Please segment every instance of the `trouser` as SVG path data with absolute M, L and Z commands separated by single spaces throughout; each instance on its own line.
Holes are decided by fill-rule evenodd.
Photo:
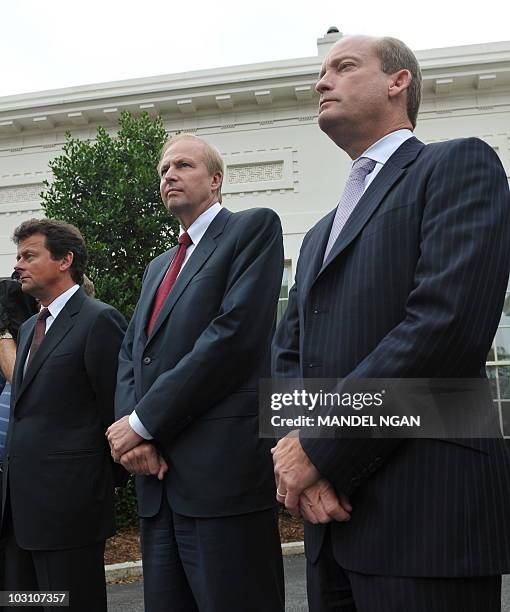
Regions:
M 143 562 L 145 612 L 284 612 L 283 564 L 275 509 L 234 516 L 210 518 L 192 518 L 173 513 L 164 495 L 162 506 L 156 517 L 141 519 L 141 539 Z
M 501 612 L 501 576 L 454 578 L 423 578 L 368 575 L 343 569 L 336 561 L 332 552 L 331 541 L 328 532 L 316 564 L 307 563 L 307 583 L 309 612 L 480 612 Z
M 10 515 L 10 505 L 7 501 L 5 534 L 6 538 L 5 551 L 5 581 L 4 590 L 13 591 L 69 591 L 69 607 L 64 608 L 55 606 L 9 607 L 8 610 L 37 610 L 47 612 L 59 612 L 64 609 L 70 612 L 106 612 L 107 608 L 104 562 L 105 541 L 74 549 L 60 550 L 24 550 L 17 543 Z

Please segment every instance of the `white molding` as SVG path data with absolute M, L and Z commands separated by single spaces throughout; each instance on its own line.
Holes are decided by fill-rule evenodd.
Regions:
M 258 105 L 268 105 L 272 104 L 273 100 L 273 98 L 272 94 L 270 90 L 258 90 L 260 91 L 255 91 L 254 94 L 256 101 Z
M 47 115 L 41 116 L 36 116 L 32 118 L 32 125 L 42 130 L 46 129 L 46 130 L 54 128 L 55 123 L 54 118 Z
M 22 128 L 21 124 L 16 120 L 8 120 L 0 122 L 0 133 L 4 134 L 9 133 L 19 133 Z
M 176 101 L 177 106 L 180 112 L 184 114 L 191 114 L 195 113 L 197 109 L 196 108 L 194 101 L 190 98 L 186 99 L 181 99 Z
M 441 79 L 436 79 L 434 83 L 434 89 L 436 94 L 450 94 L 452 90 L 453 82 L 453 78 L 443 78 Z
M 219 108 L 223 110 L 229 110 L 233 109 L 234 104 L 232 96 L 229 94 L 225 94 L 227 95 L 218 95 L 215 97 L 216 103 L 218 107 Z
M 71 112 L 67 114 L 67 118 L 72 124 L 77 126 L 88 125 L 89 119 L 86 112 L 77 111 L 75 112 Z
M 226 170 L 225 177 L 222 187 L 222 193 L 226 195 L 233 194 L 249 194 L 262 191 L 267 192 L 285 190 L 294 190 L 294 173 L 292 151 L 287 149 L 280 150 L 262 151 L 223 155 L 224 162 Z
M 15 210 L 19 209 L 21 205 L 28 204 L 32 207 L 35 203 L 39 209 L 40 205 L 40 193 L 44 188 L 43 183 L 35 183 L 31 184 L 10 186 L 4 186 L 0 187 L 0 212 L 5 212 L 14 207 Z
M 158 108 L 156 104 L 152 103 L 148 103 L 144 104 L 139 104 L 139 110 L 148 114 L 150 117 L 154 118 L 158 116 Z
M 493 73 L 494 74 L 478 74 L 477 79 L 476 85 L 477 89 L 482 90 L 492 89 L 496 85 L 497 75 Z
M 103 115 L 106 120 L 113 123 L 117 122 L 119 118 L 120 114 L 119 108 L 115 107 L 109 107 L 111 108 L 107 108 L 103 109 Z

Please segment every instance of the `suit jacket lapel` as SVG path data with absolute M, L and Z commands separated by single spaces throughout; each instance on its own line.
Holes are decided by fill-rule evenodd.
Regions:
M 148 342 L 155 336 L 163 323 L 170 313 L 177 301 L 192 279 L 200 270 L 215 250 L 217 245 L 216 238 L 221 234 L 226 223 L 232 213 L 223 207 L 210 224 L 204 235 L 194 250 L 178 277 L 162 308 Z
M 414 161 L 420 151 L 425 145 L 413 136 L 403 143 L 388 160 L 368 188 L 351 214 L 318 274 L 318 277 L 346 248 L 359 234 L 381 203 L 389 191 L 405 172 L 406 167 Z
M 309 263 L 309 265 L 303 267 L 303 276 L 300 280 L 301 286 L 301 293 L 304 297 L 308 294 L 308 290 L 311 286 L 319 273 L 321 269 L 325 250 L 335 215 L 336 208 L 319 221 L 312 231 L 314 232 L 309 239 L 309 244 L 306 253 L 306 258 Z
M 16 402 L 29 385 L 49 355 L 58 345 L 74 325 L 73 317 L 81 308 L 85 296 L 83 289 L 79 289 L 69 300 L 59 314 L 47 332 L 42 343 L 32 359 L 23 377 L 24 367 L 29 348 L 33 333 L 27 335 L 27 342 L 23 347 L 17 375 L 22 377 L 20 386 L 16 398 Z
M 36 316 L 34 316 L 31 321 L 27 324 L 27 328 L 24 333 L 17 348 L 17 358 L 13 376 L 13 384 L 12 388 L 13 398 L 13 402 L 15 403 L 20 393 L 23 377 L 24 366 L 26 361 L 33 336 L 36 322 Z
M 158 262 L 154 264 L 154 269 L 148 277 L 143 288 L 140 300 L 140 318 L 139 316 L 140 326 L 139 333 L 142 339 L 146 342 L 146 330 L 156 293 L 165 275 L 176 252 L 178 247 L 176 246 L 165 252 L 165 256 L 160 258 Z

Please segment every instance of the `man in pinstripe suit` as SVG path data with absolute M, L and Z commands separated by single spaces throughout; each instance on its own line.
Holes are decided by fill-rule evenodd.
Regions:
M 421 94 L 421 74 L 414 55 L 401 41 L 354 36 L 340 39 L 325 59 L 316 89 L 320 94 L 319 126 L 353 161 L 353 169 L 338 207 L 315 225 L 304 238 L 286 313 L 276 334 L 273 347 L 273 376 L 296 378 L 485 378 L 485 360 L 499 320 L 508 279 L 510 248 L 510 200 L 506 175 L 496 154 L 485 143 L 475 138 L 425 145 L 413 136 Z M 501 574 L 510 571 L 510 457 L 503 440 L 389 439 L 313 439 L 302 429 L 299 436 L 283 438 L 273 450 L 279 501 L 307 519 L 305 533 L 309 605 L 312 612 L 335 611 L 494 611 L 500 609 Z M 353 188 L 354 180 L 363 181 L 358 194 Z M 353 172 L 363 166 L 362 178 Z

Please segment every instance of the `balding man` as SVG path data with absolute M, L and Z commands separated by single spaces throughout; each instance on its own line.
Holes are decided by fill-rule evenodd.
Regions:
M 296 378 L 485 378 L 484 365 L 500 316 L 508 278 L 510 247 L 510 199 L 506 176 L 498 157 L 489 146 L 475 138 L 425 145 L 413 136 L 421 96 L 421 75 L 417 60 L 408 47 L 396 39 L 353 36 L 338 40 L 324 61 L 316 88 L 320 95 L 319 126 L 354 162 L 338 207 L 315 225 L 304 238 L 287 312 L 277 332 L 274 344 L 274 376 Z M 510 571 L 510 458 L 502 439 L 451 440 L 341 439 L 312 438 L 303 430 L 299 437 L 283 438 L 274 451 L 279 500 L 294 513 L 302 513 L 308 520 L 305 533 L 310 611 L 319 612 L 343 610 L 364 612 L 427 611 L 499 611 L 501 574 Z

